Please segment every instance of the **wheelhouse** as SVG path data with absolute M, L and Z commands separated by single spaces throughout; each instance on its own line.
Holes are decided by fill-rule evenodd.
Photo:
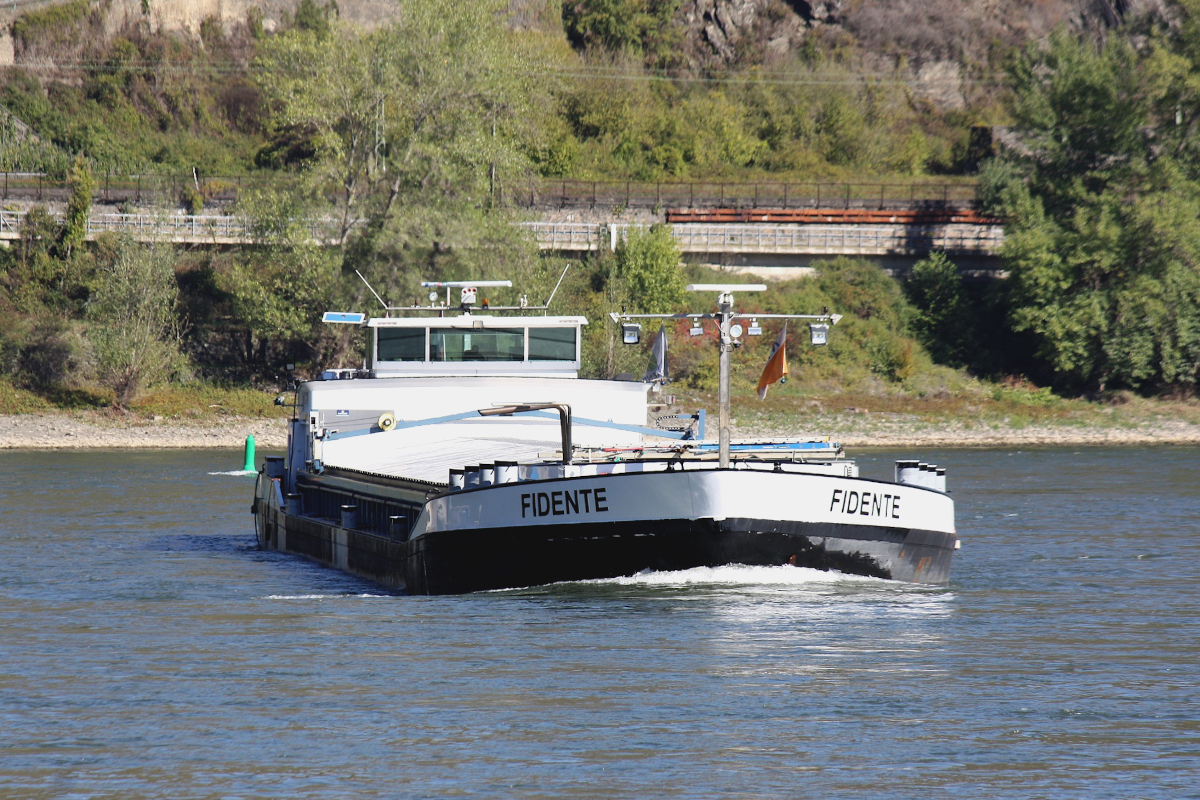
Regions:
M 581 328 L 588 323 L 584 317 L 504 317 L 465 314 L 455 317 L 403 318 L 376 318 L 368 320 L 371 370 L 378 377 L 430 375 L 530 375 L 577 377 L 581 355 Z

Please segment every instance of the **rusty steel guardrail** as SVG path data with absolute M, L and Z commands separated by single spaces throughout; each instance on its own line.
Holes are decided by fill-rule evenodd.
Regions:
M 896 210 L 919 209 L 968 209 L 976 207 L 976 191 L 974 183 L 809 182 L 756 181 L 715 182 L 711 181 L 670 182 L 596 181 L 541 179 L 524 184 L 501 186 L 502 197 L 513 205 L 530 208 L 616 208 L 665 210 L 686 208 L 843 209 Z

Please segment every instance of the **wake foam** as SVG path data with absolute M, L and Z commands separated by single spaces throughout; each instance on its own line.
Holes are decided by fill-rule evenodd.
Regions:
M 700 567 L 676 571 L 644 571 L 631 576 L 579 581 L 578 584 L 599 585 L 664 587 L 707 586 L 740 587 L 805 586 L 853 583 L 880 583 L 882 579 L 873 578 L 792 566 L 753 566 L 733 564 L 719 567 Z
M 358 594 L 313 594 L 291 595 L 269 595 L 262 598 L 268 600 L 313 600 L 336 599 L 387 598 L 388 595 L 364 593 Z
M 208 472 L 207 475 L 220 476 L 250 476 L 259 474 L 256 470 L 235 470 L 231 471 L 226 471 Z

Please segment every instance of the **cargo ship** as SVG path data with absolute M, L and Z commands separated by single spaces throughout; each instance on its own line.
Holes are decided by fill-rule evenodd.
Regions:
M 509 282 L 431 283 L 430 306 L 387 307 L 382 317 L 330 312 L 325 322 L 358 326 L 367 338 L 367 358 L 362 368 L 332 370 L 297 386 L 286 454 L 267 459 L 258 476 L 252 509 L 259 546 L 300 555 L 402 592 L 421 594 L 463 593 L 728 564 L 789 565 L 933 585 L 947 584 L 958 537 L 944 470 L 914 461 L 897 462 L 893 481 L 860 477 L 856 463 L 825 436 L 735 440 L 730 436 L 729 359 L 747 323 L 761 334 L 760 320 L 809 320 L 814 345 L 822 344 L 837 315 L 742 315 L 734 312 L 734 292 L 765 290 L 761 285 L 693 285 L 689 290 L 717 293 L 716 309 L 698 314 L 611 314 L 627 344 L 640 342 L 641 319 L 689 319 L 693 335 L 711 335 L 722 353 L 718 439 L 705 439 L 707 416 L 663 406 L 660 375 L 644 381 L 580 379 L 582 316 L 551 316 L 548 305 L 477 308 L 478 289 Z M 459 303 L 451 307 L 449 291 L 460 289 Z

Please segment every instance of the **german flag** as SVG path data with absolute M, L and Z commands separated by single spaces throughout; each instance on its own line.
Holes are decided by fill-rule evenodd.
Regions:
M 769 386 L 778 381 L 786 381 L 788 370 L 786 352 L 787 324 L 785 320 L 784 326 L 773 346 L 770 357 L 760 377 L 757 388 L 760 400 L 765 400 Z

